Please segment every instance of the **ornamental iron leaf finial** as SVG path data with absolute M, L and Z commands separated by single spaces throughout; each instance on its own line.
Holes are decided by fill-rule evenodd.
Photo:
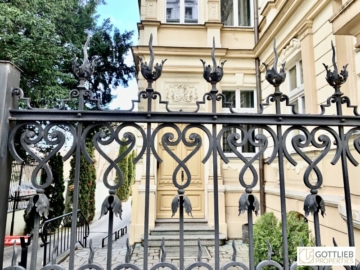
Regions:
M 286 75 L 284 68 L 286 63 L 287 62 L 282 63 L 281 66 L 279 73 L 278 71 L 277 73 L 278 54 L 276 48 L 276 39 L 274 39 L 273 47 L 274 51 L 274 63 L 272 68 L 270 69 L 268 68 L 268 64 L 264 63 L 262 64 L 264 65 L 266 69 L 266 73 L 265 77 L 267 81 L 271 84 L 276 87 L 278 86 L 285 81 Z
M 253 194 L 249 193 L 245 193 L 243 194 L 242 194 L 239 200 L 239 206 L 238 211 L 239 209 L 239 215 L 250 209 L 250 210 L 254 211 L 256 215 L 258 215 L 259 207 L 260 205 L 258 199 Z
M 316 194 L 318 193 L 314 191 L 313 193 L 306 196 L 304 203 L 304 209 L 303 207 L 306 218 L 309 214 L 310 212 L 311 214 L 318 213 L 320 209 L 321 212 L 321 215 L 324 216 L 325 212 L 325 203 L 322 197 Z
M 88 49 L 91 38 L 90 32 L 88 32 L 87 39 L 83 47 L 83 53 L 84 57 L 82 62 L 80 65 L 76 56 L 74 57 L 73 62 L 73 72 L 78 79 L 83 80 L 89 80 L 92 75 L 94 71 L 96 63 L 98 59 L 97 57 L 92 60 L 89 60 L 88 53 Z
M 107 214 L 109 210 L 112 210 L 116 217 L 120 217 L 121 220 L 122 218 L 122 205 L 120 200 L 116 194 L 115 195 L 115 190 L 110 190 L 109 193 L 110 195 L 106 197 L 104 201 L 103 202 L 101 209 L 101 213 L 99 219 L 103 216 Z
M 206 67 L 206 62 L 201 59 L 199 60 L 202 62 L 204 71 L 203 72 L 203 76 L 205 80 L 209 83 L 215 84 L 221 81 L 221 80 L 223 76 L 223 67 L 225 63 L 228 60 L 221 62 L 221 66 L 217 66 L 217 63 L 215 57 L 215 38 L 213 38 L 213 45 L 211 53 L 211 57 L 212 59 L 213 65 L 212 70 L 210 65 L 208 65 Z
M 44 193 L 44 191 L 45 190 L 39 189 L 37 190 L 37 194 L 30 199 L 26 210 L 25 212 L 27 217 L 29 215 L 31 211 L 34 207 L 36 208 L 36 212 L 38 212 L 40 216 L 44 216 L 47 220 L 49 212 L 49 201 L 47 197 Z
M 180 195 L 181 196 L 183 196 L 183 205 L 185 209 L 186 214 L 189 216 L 193 217 L 192 214 L 192 207 L 190 199 L 185 195 Z M 172 217 L 176 214 L 177 210 L 178 210 L 179 204 L 180 199 L 179 199 L 179 195 L 176 195 L 175 195 L 174 199 L 173 199 L 171 204 L 172 214 L 171 218 Z
M 332 41 L 331 42 L 332 50 L 333 54 L 332 55 L 332 59 L 334 70 L 334 71 L 329 70 L 329 66 L 323 63 L 324 66 L 326 70 L 326 79 L 329 85 L 335 88 L 337 88 L 336 91 L 337 94 L 340 94 L 339 88 L 342 84 L 346 82 L 348 76 L 348 72 L 346 69 L 348 65 L 343 66 L 343 70 L 340 71 L 340 75 L 338 72 L 338 68 L 335 59 L 335 48 Z
M 150 57 L 149 66 L 146 61 L 145 63 L 141 57 L 139 57 L 139 59 L 141 63 L 141 73 L 146 80 L 150 83 L 151 83 L 157 80 L 161 75 L 163 66 L 167 59 L 163 60 L 162 61 L 160 65 L 157 62 L 153 70 L 154 57 L 154 53 L 152 45 L 153 38 L 152 34 L 150 35 L 149 44 Z

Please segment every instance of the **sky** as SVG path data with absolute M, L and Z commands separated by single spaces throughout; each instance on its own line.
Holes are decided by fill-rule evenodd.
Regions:
M 133 45 L 138 45 L 138 37 L 137 24 L 140 20 L 138 5 L 138 0 L 105 0 L 107 5 L 100 5 L 97 10 L 97 12 L 100 16 L 97 23 L 101 24 L 104 19 L 110 18 L 112 24 L 120 30 L 120 32 L 129 31 L 135 31 L 132 40 Z M 121 110 L 131 109 L 131 99 L 137 99 L 138 86 L 135 78 L 129 82 L 129 86 L 126 88 L 120 86 L 113 90 L 111 93 L 118 96 L 111 102 L 110 107 L 112 109 L 121 108 Z M 129 66 L 134 62 L 130 51 L 126 57 L 126 62 Z

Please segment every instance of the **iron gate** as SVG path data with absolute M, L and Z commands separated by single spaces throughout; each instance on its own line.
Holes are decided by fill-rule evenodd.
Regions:
M 52 182 L 52 174 L 46 162 L 66 144 L 71 146 L 64 157 L 64 161 L 75 153 L 76 168 L 74 186 L 73 216 L 71 228 L 71 239 L 69 269 L 74 269 L 74 261 L 76 237 L 80 164 L 80 155 L 84 154 L 89 163 L 93 161 L 85 147 L 86 138 L 91 138 L 96 149 L 107 161 L 109 165 L 102 178 L 110 194 L 104 198 L 102 216 L 107 215 L 109 220 L 108 234 L 113 235 L 112 227 L 114 216 L 122 215 L 121 203 L 114 191 L 121 185 L 123 177 L 117 163 L 133 150 L 139 137 L 142 141 L 142 146 L 133 162 L 145 158 L 146 170 L 144 216 L 144 256 L 143 269 L 148 269 L 149 206 L 151 154 L 161 163 L 155 144 L 159 131 L 166 127 L 172 128 L 173 132 L 166 133 L 159 139 L 168 153 L 178 164 L 173 174 L 172 181 L 178 192 L 172 203 L 173 212 L 179 211 L 180 247 L 180 269 L 192 269 L 196 267 L 204 267 L 208 269 L 220 269 L 219 254 L 218 166 L 220 157 L 225 163 L 229 161 L 223 150 L 222 139 L 226 135 L 225 142 L 238 159 L 244 164 L 239 173 L 239 183 L 245 190 L 239 201 L 239 212 L 246 212 L 249 226 L 249 266 L 234 259 L 221 267 L 225 270 L 235 265 L 247 270 L 258 269 L 271 265 L 281 269 L 296 269 L 296 262 L 289 266 L 287 235 L 284 163 L 285 159 L 295 166 L 296 162 L 289 153 L 289 146 L 308 164 L 303 176 L 304 184 L 310 191 L 304 202 L 304 212 L 313 214 L 316 246 L 321 246 L 319 213 L 324 214 L 325 204 L 318 191 L 323 182 L 323 176 L 317 165 L 331 149 L 336 149 L 332 164 L 341 163 L 346 207 L 348 242 L 349 246 L 355 246 L 349 183 L 348 162 L 358 165 L 349 148 L 350 137 L 360 130 L 360 120 L 357 106 L 351 105 L 349 98 L 341 94 L 340 87 L 347 79 L 346 65 L 340 72 L 335 62 L 335 51 L 333 46 L 333 72 L 326 66 L 326 81 L 336 90 L 321 107 L 321 113 L 316 115 L 298 114 L 286 95 L 280 92 L 279 85 L 285 81 L 284 65 L 277 71 L 277 54 L 274 41 L 275 60 L 272 68 L 266 67 L 266 79 L 275 89 L 256 114 L 237 113 L 223 94 L 218 92 L 216 85 L 222 79 L 224 62 L 217 66 L 215 58 L 215 44 L 212 49 L 212 67 L 203 61 L 203 77 L 213 87 L 196 104 L 197 108 L 194 112 L 172 111 L 159 92 L 155 91 L 152 85 L 161 75 L 164 62 L 154 65 L 154 56 L 151 36 L 149 45 L 150 53 L 149 65 L 141 60 L 141 72 L 148 83 L 146 90 L 138 93 L 138 99 L 133 104 L 143 101 L 146 105 L 143 111 L 115 111 L 103 109 L 99 100 L 93 98 L 92 94 L 85 86 L 92 73 L 95 64 L 86 57 L 81 65 L 74 62 L 74 72 L 80 81 L 77 89 L 71 90 L 68 99 L 63 100 L 57 109 L 41 109 L 33 108 L 21 89 L 13 88 L 13 97 L 26 103 L 26 109 L 10 109 L 10 121 L 16 124 L 9 134 L 9 149 L 15 161 L 23 162 L 15 147 L 17 136 L 20 132 L 20 143 L 24 150 L 38 162 L 32 177 L 32 183 L 37 189 L 37 193 L 29 203 L 29 209 L 36 207 L 35 231 L 38 231 L 40 216 L 47 214 L 48 200 L 44 194 L 44 188 Z M 215 267 L 203 262 L 200 255 L 197 262 L 190 265 L 184 265 L 184 212 L 191 213 L 191 202 L 186 195 L 186 189 L 191 181 L 191 174 L 187 166 L 193 155 L 206 145 L 204 163 L 211 160 L 213 174 L 215 239 Z M 254 164 L 266 150 L 270 154 L 266 164 L 277 162 L 279 173 L 280 196 L 284 261 L 282 266 L 271 260 L 271 250 L 269 242 L 269 258 L 254 266 L 253 213 L 259 211 L 259 201 L 253 194 L 253 189 L 258 183 L 259 176 Z M 128 150 L 113 161 L 100 147 L 114 142 L 128 146 Z M 130 249 L 129 245 L 125 263 L 112 268 L 112 244 L 110 240 L 107 247 L 107 270 L 127 268 L 138 270 L 138 266 L 130 263 Z M 181 160 L 168 148 L 182 143 L 195 148 L 185 159 Z M 44 158 L 39 157 L 31 146 L 40 143 L 53 146 L 52 152 Z M 257 149 L 256 154 L 251 158 L 246 158 L 237 150 L 247 142 Z M 41 185 L 35 181 L 36 173 L 43 168 L 47 174 L 47 182 Z M 322 151 L 313 161 L 306 154 L 305 148 L 309 146 Z M 176 270 L 176 266 L 166 261 L 164 256 L 152 269 L 166 267 Z M 33 245 L 30 269 L 37 270 L 36 263 L 37 245 Z M 90 255 L 89 263 L 77 269 L 104 269 L 93 263 Z M 120 177 L 119 183 L 113 183 L 109 178 L 110 170 L 115 170 Z M 153 108 L 153 102 L 158 102 L 166 107 L 167 112 L 156 112 Z M 141 135 L 136 137 L 134 133 L 126 132 L 121 140 L 120 133 L 128 127 L 135 129 Z M 333 104 L 336 108 L 336 115 L 325 115 L 325 110 Z M 65 269 L 54 262 L 40 269 Z M 228 113 L 218 112 L 218 104 L 225 104 L 229 109 Z M 271 104 L 275 109 L 275 113 L 264 114 L 263 109 Z M 78 110 L 69 109 L 67 103 L 78 100 Z M 210 103 L 211 112 L 198 112 L 201 106 Z M 184 171 L 184 182 L 178 182 L 176 176 L 180 169 Z M 342 114 L 345 106 L 353 109 L 353 115 L 349 116 Z M 354 149 L 360 153 L 360 140 L 357 136 L 354 141 Z M 244 176 L 247 171 L 253 175 L 251 183 L 245 181 Z M 300 132 L 291 139 L 291 147 L 286 143 L 295 129 Z M 203 130 L 204 138 L 190 130 L 194 128 Z M 84 105 L 88 100 L 96 107 L 91 111 Z M 311 171 L 316 174 L 317 179 L 314 184 L 309 178 Z M 281 111 L 286 107 L 291 108 L 292 114 L 286 114 Z M 186 124 L 185 130 L 180 130 L 176 124 Z M 33 242 L 37 244 L 39 235 L 35 234 Z M 152 124 L 159 124 L 152 132 Z M 22 269 L 13 265 L 10 269 Z

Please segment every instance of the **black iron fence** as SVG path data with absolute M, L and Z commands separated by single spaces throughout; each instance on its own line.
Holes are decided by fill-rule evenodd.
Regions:
M 249 266 L 236 261 L 234 256 L 232 260 L 223 265 L 222 270 L 236 265 L 246 270 L 260 269 L 266 266 L 275 266 L 280 269 L 288 269 L 296 267 L 296 260 L 291 263 L 288 254 L 288 235 L 286 215 L 287 210 L 284 165 L 287 159 L 294 167 L 297 163 L 289 151 L 295 151 L 307 164 L 303 177 L 304 185 L 310 190 L 304 202 L 304 210 L 306 215 L 310 213 L 314 216 L 314 230 L 316 246 L 321 246 L 320 225 L 320 216 L 325 210 L 325 204 L 320 194 L 323 181 L 323 174 L 317 165 L 333 149 L 335 154 L 330 164 L 341 164 L 347 220 L 346 219 L 348 246 L 355 246 L 352 213 L 351 197 L 349 185 L 350 177 L 348 170 L 349 162 L 357 167 L 358 163 L 348 147 L 351 140 L 355 150 L 360 154 L 360 138 L 356 136 L 360 126 L 360 120 L 357 106 L 353 106 L 348 98 L 341 93 L 340 87 L 347 79 L 346 67 L 339 71 L 335 62 L 335 51 L 333 47 L 333 72 L 326 67 L 326 80 L 335 90 L 321 107 L 321 113 L 315 115 L 299 114 L 286 95 L 280 92 L 279 86 L 285 79 L 284 65 L 278 72 L 276 49 L 274 66 L 266 69 L 266 79 L 274 87 L 274 91 L 259 108 L 259 113 L 238 113 L 225 95 L 217 90 L 216 85 L 222 79 L 224 62 L 217 66 L 213 46 L 212 53 L 213 67 L 203 62 L 203 77 L 212 87 L 196 104 L 197 109 L 192 112 L 174 111 L 169 108 L 169 102 L 164 100 L 160 92 L 155 91 L 152 85 L 161 75 L 164 62 L 154 65 L 154 54 L 150 38 L 150 64 L 141 61 L 141 72 L 148 83 L 146 90 L 139 92 L 137 102 L 144 102 L 144 110 L 139 112 L 127 111 L 111 111 L 103 109 L 99 100 L 93 100 L 91 92 L 84 87 L 92 72 L 93 63 L 86 58 L 81 65 L 75 65 L 74 73 L 79 77 L 79 88 L 70 91 L 69 98 L 61 101 L 60 107 L 53 110 L 43 110 L 31 107 L 30 99 L 25 98 L 21 88 L 13 89 L 13 95 L 27 104 L 27 110 L 14 109 L 10 111 L 10 121 L 16 122 L 16 126 L 11 130 L 9 141 L 10 152 L 17 161 L 22 162 L 14 146 L 14 137 L 25 127 L 29 128 L 21 135 L 21 145 L 38 163 L 33 176 L 42 168 L 46 171 L 48 178 L 45 184 L 38 184 L 33 177 L 32 182 L 36 189 L 36 194 L 30 202 L 30 207 L 36 207 L 35 230 L 39 227 L 39 217 L 45 215 L 49 205 L 43 189 L 52 182 L 52 175 L 46 162 L 64 146 L 66 139 L 64 126 L 72 144 L 64 157 L 64 161 L 74 154 L 76 167 L 74 181 L 73 213 L 71 217 L 69 269 L 74 270 L 75 245 L 78 240 L 77 231 L 78 220 L 77 216 L 80 167 L 80 156 L 84 154 L 89 163 L 94 161 L 86 150 L 85 141 L 92 138 L 96 150 L 108 161 L 109 165 L 103 176 L 103 181 L 110 194 L 104 199 L 101 216 L 109 215 L 108 235 L 113 235 L 113 217 L 122 214 L 121 202 L 114 192 L 123 183 L 123 172 L 116 164 L 135 148 L 137 140 L 142 140 L 142 147 L 132 162 L 136 163 L 141 158 L 145 158 L 145 200 L 142 208 L 144 212 L 144 249 L 143 270 L 148 269 L 151 162 L 153 155 L 157 162 L 162 162 L 156 146 L 159 139 L 165 150 L 177 164 L 172 175 L 172 183 L 176 188 L 178 194 L 174 197 L 171 207 L 173 213 L 179 212 L 179 268 L 173 264 L 166 261 L 166 248 L 162 247 L 164 256 L 151 269 L 166 267 L 173 269 L 190 269 L 203 267 L 220 270 L 219 235 L 219 156 L 226 164 L 230 161 L 224 151 L 224 142 L 235 158 L 243 162 L 239 175 L 239 185 L 243 188 L 244 192 L 239 199 L 239 212 L 247 214 L 249 242 Z M 211 175 L 213 180 L 214 232 L 215 262 L 213 266 L 201 261 L 201 253 L 196 263 L 185 265 L 184 256 L 184 213 L 192 214 L 191 202 L 186 192 L 192 180 L 192 175 L 187 164 L 200 149 L 205 153 L 202 163 L 211 162 Z M 254 164 L 266 150 L 268 155 L 267 164 L 277 163 L 279 174 L 279 187 L 282 228 L 282 244 L 283 262 L 279 264 L 271 259 L 271 242 L 269 242 L 269 258 L 255 265 L 254 260 L 253 214 L 259 210 L 259 202 L 252 190 L 258 185 L 259 176 Z M 140 269 L 137 265 L 130 263 L 131 248 L 129 245 L 125 263 L 112 267 L 112 240 L 107 246 L 107 270 L 118 270 L 123 268 Z M 126 152 L 115 159 L 110 158 L 101 148 L 112 143 L 129 146 Z M 46 158 L 41 158 L 30 148 L 40 142 L 54 147 Z M 170 148 L 182 144 L 194 149 L 183 159 L 177 156 Z M 245 157 L 238 149 L 249 143 L 257 150 L 251 158 Z M 104 269 L 93 263 L 92 251 L 88 263 L 77 269 Z M 38 269 L 36 263 L 37 246 L 33 245 L 30 270 Z M 306 150 L 309 147 L 320 150 L 320 154 L 314 159 L 308 158 Z M 66 110 L 66 103 L 74 99 L 78 100 L 78 110 Z M 154 111 L 153 106 L 156 101 L 167 109 L 166 113 Z M 109 177 L 111 170 L 115 170 L 119 177 L 118 183 L 114 183 Z M 95 103 L 98 110 L 86 110 L 85 101 Z M 326 109 L 335 105 L 336 115 L 325 115 Z M 263 114 L 266 106 L 273 106 L 275 113 Z M 228 109 L 228 113 L 218 112 L 219 103 Z M 344 115 L 343 108 L 353 109 L 353 115 Z M 208 112 L 199 112 L 201 106 L 205 105 L 212 109 Z M 122 131 L 129 127 L 135 129 L 138 133 L 127 132 L 122 135 Z M 184 172 L 183 181 L 176 179 L 180 170 Z M 47 268 L 63 269 L 52 262 Z M 293 110 L 291 114 L 283 113 L 283 107 Z M 245 173 L 251 173 L 251 181 L 245 180 Z M 317 179 L 308 179 L 311 172 L 315 173 Z M 182 131 L 176 124 L 187 124 Z M 172 130 L 159 136 L 165 128 Z M 196 129 L 204 133 L 204 137 L 197 134 Z M 34 235 L 35 244 L 38 236 Z
M 41 230 L 41 235 L 42 245 L 44 249 L 43 266 L 47 265 L 52 259 L 53 251 L 56 246 L 56 257 L 61 255 L 70 249 L 70 242 L 72 218 L 73 214 L 72 212 L 47 220 L 43 224 Z M 76 242 L 83 247 L 87 247 L 87 238 L 90 232 L 89 224 L 84 216 L 79 209 L 77 212 L 77 222 L 78 226 L 76 230 Z

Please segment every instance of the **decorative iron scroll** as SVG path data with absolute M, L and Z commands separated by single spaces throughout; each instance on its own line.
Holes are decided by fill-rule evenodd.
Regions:
M 150 64 L 141 59 L 141 73 L 148 84 L 146 91 L 140 91 L 136 100 L 132 101 L 132 108 L 128 111 L 103 110 L 97 100 L 97 107 L 90 111 L 84 103 L 92 97 L 86 85 L 95 64 L 85 53 L 90 38 L 84 46 L 84 59 L 81 65 L 74 61 L 74 72 L 80 81 L 77 89 L 71 90 L 68 99 L 62 100 L 58 108 L 50 110 L 33 108 L 30 101 L 19 87 L 13 89 L 14 98 L 24 101 L 27 108 L 11 110 L 11 121 L 17 121 L 9 136 L 9 150 L 16 161 L 23 163 L 19 149 L 25 151 L 37 164 L 30 180 L 37 189 L 37 194 L 30 200 L 27 212 L 36 208 L 35 231 L 39 227 L 40 216 L 46 217 L 49 204 L 43 190 L 52 183 L 53 177 L 48 162 L 50 158 L 60 152 L 65 152 L 64 161 L 73 155 L 79 167 L 81 154 L 90 163 L 94 162 L 86 148 L 86 142 L 91 140 L 97 152 L 108 164 L 101 179 L 110 193 L 103 198 L 101 217 L 107 215 L 109 220 L 108 233 L 112 235 L 114 215 L 121 218 L 123 209 L 115 190 L 123 185 L 124 177 L 118 163 L 135 149 L 138 155 L 131 161 L 135 164 L 143 158 L 145 171 L 144 226 L 144 251 L 143 270 L 148 269 L 150 193 L 151 175 L 154 161 L 162 162 L 155 142 L 160 141 L 165 151 L 176 164 L 171 179 L 177 193 L 169 206 L 174 214 L 179 212 L 179 248 L 180 254 L 179 267 L 166 261 L 165 240 L 161 243 L 162 257 L 151 269 L 166 267 L 173 269 L 192 269 L 196 267 L 204 267 L 208 269 L 225 270 L 236 265 L 245 270 L 261 269 L 266 266 L 274 266 L 279 269 L 294 269 L 297 264 L 289 264 L 287 241 L 283 241 L 283 262 L 279 264 L 271 259 L 271 245 L 268 241 L 269 257 L 255 266 L 254 257 L 253 214 L 258 214 L 260 203 L 254 190 L 259 184 L 259 173 L 255 167 L 261 155 L 266 155 L 266 163 L 278 168 L 283 240 L 287 239 L 286 203 L 284 166 L 286 160 L 296 167 L 295 153 L 307 165 L 302 174 L 304 186 L 310 190 L 304 201 L 304 212 L 306 216 L 310 214 L 314 216 L 315 244 L 321 246 L 319 214 L 325 215 L 325 203 L 320 193 L 324 180 L 319 164 L 332 154 L 331 165 L 341 164 L 347 220 L 348 246 L 355 246 L 353 228 L 348 166 L 348 161 L 355 166 L 359 164 L 350 149 L 351 142 L 356 152 L 360 154 L 360 122 L 357 106 L 351 105 L 350 99 L 342 94 L 339 87 L 347 80 L 346 65 L 339 73 L 335 60 L 335 49 L 332 44 L 334 72 L 325 65 L 327 82 L 335 91 L 320 108 L 321 112 L 315 115 L 302 115 L 297 113 L 288 96 L 280 92 L 280 86 L 286 79 L 283 62 L 279 71 L 277 49 L 274 40 L 274 61 L 272 69 L 265 63 L 266 79 L 274 88 L 274 92 L 265 98 L 265 103 L 260 105 L 260 114 L 237 113 L 232 104 L 216 87 L 223 77 L 225 60 L 218 66 L 215 57 L 215 40 L 211 49 L 212 67 L 202 60 L 203 77 L 211 86 L 211 90 L 195 101 L 197 109 L 193 112 L 173 111 L 169 110 L 169 102 L 153 89 L 153 82 L 159 79 L 163 71 L 165 60 L 154 66 L 155 58 L 151 35 L 149 43 Z M 215 265 L 212 266 L 202 261 L 202 248 L 199 240 L 197 262 L 184 266 L 184 213 L 191 215 L 193 210 L 187 191 L 193 180 L 189 166 L 195 154 L 202 152 L 204 156 L 202 163 L 210 162 L 212 166 L 211 176 L 213 180 Z M 239 214 L 246 214 L 249 227 L 249 266 L 237 261 L 235 243 L 232 259 L 228 262 L 220 262 L 219 239 L 219 158 L 226 163 L 236 160 L 242 162 L 237 177 L 243 192 L 238 201 Z M 128 241 L 125 262 L 115 266 L 114 270 L 126 268 L 137 270 L 142 269 L 131 261 L 131 248 Z M 129 147 L 124 153 L 112 159 L 102 148 L 113 145 Z M 90 256 L 87 264 L 77 269 L 105 269 L 93 262 L 94 251 L 90 243 Z M 170 149 L 181 145 L 192 149 L 185 158 L 180 158 Z M 250 159 L 239 149 L 248 144 L 257 149 Z M 72 248 L 69 261 L 69 269 L 74 270 L 74 256 L 76 237 L 71 237 Z M 111 269 L 113 252 L 111 241 L 107 247 L 107 269 Z M 37 245 L 33 245 L 30 269 L 36 269 Z M 45 171 L 47 178 L 45 183 L 37 183 L 36 177 L 40 170 Z M 81 168 L 77 167 L 74 182 L 75 195 L 79 189 L 77 185 Z M 78 108 L 72 110 L 65 104 L 74 99 L 78 99 Z M 45 155 L 35 150 L 43 146 L 51 147 L 51 151 Z M 333 105 L 336 107 L 336 115 L 325 115 L 326 109 Z M 165 105 L 166 112 L 156 112 L 155 103 Z M 53 261 L 45 269 L 63 269 Z M 111 177 L 112 170 L 119 174 L 119 181 L 115 183 Z M 219 105 L 225 105 L 230 110 L 226 113 L 218 112 Z M 343 114 L 343 108 L 351 108 L 354 115 L 348 116 Z M 135 104 L 142 102 L 143 111 L 134 112 Z M 198 112 L 202 105 L 207 105 L 211 112 Z M 176 178 L 180 170 L 184 171 L 183 182 Z M 75 197 L 73 211 L 77 212 L 79 198 Z M 314 159 L 309 154 L 309 149 L 319 151 Z M 284 107 L 291 108 L 292 114 L 281 113 Z M 231 150 L 231 159 L 224 149 L 224 144 Z M 263 113 L 271 105 L 275 113 Z M 166 128 L 172 130 L 159 137 L 160 132 Z M 71 226 L 76 229 L 76 215 Z M 37 243 L 38 236 L 35 232 L 33 243 Z M 177 124 L 186 124 L 182 131 Z M 9 269 L 23 269 L 13 265 Z M 196 130 L 200 130 L 205 136 L 200 135 Z

